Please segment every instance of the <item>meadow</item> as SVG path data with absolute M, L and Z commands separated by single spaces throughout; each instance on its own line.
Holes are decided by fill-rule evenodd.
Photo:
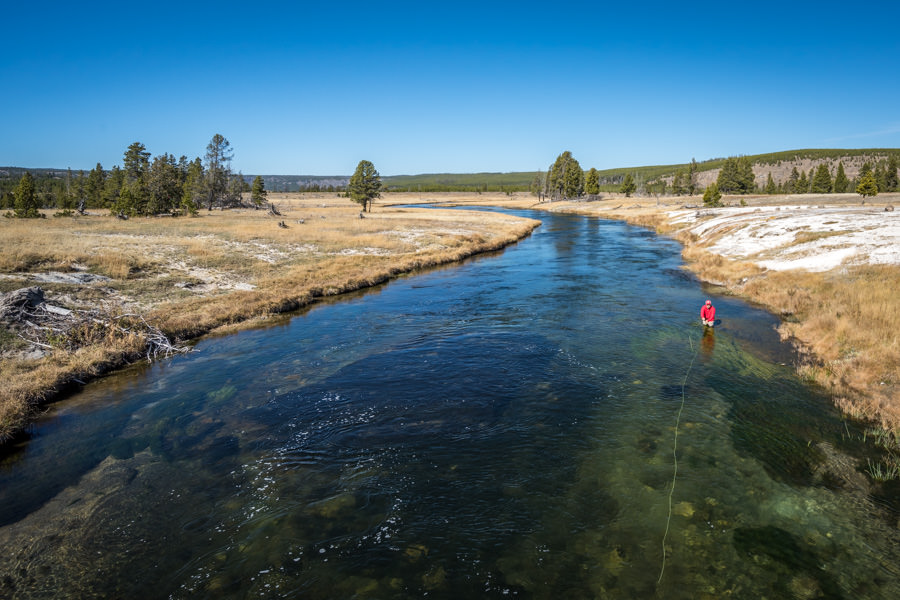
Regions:
M 41 281 L 49 302 L 77 310 L 102 308 L 107 314 L 139 314 L 174 340 L 191 340 L 214 330 L 225 332 L 250 326 L 272 315 L 294 310 L 323 298 L 382 283 L 398 275 L 498 249 L 528 234 L 539 222 L 486 212 L 414 208 L 414 204 L 453 206 L 480 205 L 570 212 L 622 220 L 652 229 L 681 241 L 687 268 L 720 291 L 741 296 L 782 317 L 781 335 L 796 345 L 804 359 L 796 367 L 806 379 L 828 390 L 836 405 L 855 418 L 871 421 L 889 432 L 900 429 L 900 301 L 900 265 L 855 264 L 820 272 L 766 269 L 753 260 L 724 256 L 722 249 L 741 230 L 737 224 L 700 236 L 676 216 L 697 210 L 698 198 L 626 198 L 608 194 L 602 201 L 541 203 L 526 193 L 389 193 L 360 219 L 359 207 L 333 193 L 272 193 L 269 199 L 280 209 L 280 217 L 261 210 L 202 211 L 197 218 L 143 218 L 123 221 L 105 214 L 34 221 L 0 220 L 0 292 L 33 285 L 36 274 L 87 273 L 97 278 L 88 283 Z M 146 341 L 141 335 L 112 335 L 102 331 L 81 348 L 62 347 L 35 353 L 15 331 L 0 326 L 0 377 L 11 383 L 0 394 L 0 438 L 7 438 L 33 415 L 35 408 L 74 381 L 83 381 L 142 357 Z M 803 200 L 823 209 L 859 203 L 853 195 L 821 197 L 763 196 L 724 199 L 735 207 L 741 199 L 751 209 L 788 208 Z M 781 250 L 837 237 L 834 232 L 799 230 Z M 876 207 L 900 199 L 879 196 Z M 696 222 L 716 217 L 712 209 Z
M 486 212 L 401 207 L 403 194 L 377 202 L 372 212 L 361 214 L 358 205 L 335 194 L 269 194 L 280 215 L 252 209 L 201 211 L 198 217 L 159 217 L 122 220 L 96 209 L 83 216 L 26 220 L 0 218 L 0 293 L 38 284 L 46 294 L 47 303 L 91 316 L 86 322 L 117 322 L 124 315 L 151 324 L 174 341 L 191 340 L 214 330 L 227 331 L 249 326 L 272 315 L 295 310 L 322 298 L 383 283 L 396 276 L 501 248 L 527 235 L 540 222 Z M 8 383 L 0 392 L 0 441 L 8 440 L 28 422 L 40 405 L 73 385 L 142 358 L 147 352 L 146 334 L 134 326 L 112 327 L 90 325 L 79 330 L 79 344 L 59 336 L 44 336 L 39 347 L 25 340 L 34 338 L 33 329 L 7 324 L 0 326 L 0 379 Z

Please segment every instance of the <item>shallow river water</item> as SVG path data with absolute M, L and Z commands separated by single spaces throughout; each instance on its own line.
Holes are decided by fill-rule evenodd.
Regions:
M 200 341 L 193 353 L 108 377 L 56 406 L 33 428 L 31 440 L 0 458 L 0 597 L 21 598 L 493 598 L 899 598 L 900 544 L 897 506 L 873 489 L 859 467 L 859 429 L 841 420 L 823 393 L 796 378 L 789 349 L 778 341 L 775 317 L 732 298 L 712 296 L 721 321 L 715 331 L 703 331 L 697 319 L 706 292 L 680 269 L 679 245 L 637 227 L 583 217 L 523 213 L 544 221 L 531 237 L 499 253 L 393 281 L 385 286 L 319 306 L 267 328 Z

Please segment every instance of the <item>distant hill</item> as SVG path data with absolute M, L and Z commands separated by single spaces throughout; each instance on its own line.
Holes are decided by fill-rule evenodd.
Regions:
M 894 148 L 874 149 L 802 149 L 746 156 L 752 163 L 757 186 L 763 187 L 770 172 L 776 184 L 782 183 L 788 179 L 793 168 L 807 173 L 824 161 L 834 173 L 838 163 L 843 162 L 847 178 L 854 179 L 865 162 L 875 163 L 894 155 L 900 156 L 900 149 Z M 453 174 L 447 173 L 383 177 L 389 189 L 399 191 L 469 191 L 481 189 L 487 191 L 527 191 L 538 171 L 501 173 Z M 650 184 L 664 181 L 670 185 L 676 173 L 689 168 L 691 163 L 624 167 L 598 170 L 602 191 L 617 191 L 627 173 L 631 173 L 636 182 Z M 727 158 L 722 157 L 697 162 L 697 184 L 703 187 L 716 180 L 718 173 Z M 586 171 L 591 166 L 582 164 Z
M 333 190 L 343 188 L 348 184 L 350 177 L 341 175 L 331 176 L 299 175 L 261 175 L 267 190 L 282 192 Z M 256 175 L 245 175 L 244 179 L 250 184 Z
M 843 162 L 847 178 L 854 179 L 865 162 L 875 163 L 894 155 L 900 156 L 900 148 L 876 148 L 872 149 L 801 149 L 746 156 L 752 163 L 757 186 L 764 186 L 770 172 L 776 184 L 781 184 L 788 179 L 792 170 L 808 173 L 822 163 L 826 163 L 833 172 L 839 162 Z M 533 170 L 521 172 L 442 173 L 384 176 L 383 181 L 388 190 L 432 192 L 447 191 L 483 191 L 502 192 L 527 191 L 538 172 Z M 670 185 L 677 171 L 686 171 L 691 164 L 687 163 L 622 167 L 599 170 L 601 189 L 608 192 L 617 190 L 626 174 L 631 173 L 638 185 L 665 182 Z M 267 190 L 276 191 L 332 191 L 344 189 L 349 181 L 349 175 L 262 175 Z M 67 170 L 50 168 L 27 169 L 18 167 L 0 167 L 0 188 L 9 187 L 28 169 L 36 178 L 61 180 L 66 177 Z M 697 174 L 696 180 L 701 189 L 715 180 L 726 158 L 705 159 L 696 163 Z M 244 175 L 245 180 L 250 183 L 256 175 Z M 591 165 L 581 164 L 586 171 Z M 549 166 L 554 157 L 547 157 Z
M 843 162 L 847 178 L 854 179 L 865 162 L 874 163 L 887 158 L 893 154 L 900 156 L 900 149 L 892 148 L 870 149 L 802 149 L 746 156 L 752 163 L 757 185 L 763 187 L 770 172 L 776 184 L 780 184 L 788 179 L 793 168 L 807 173 L 824 161 L 834 173 L 839 162 Z M 383 177 L 384 184 L 390 191 L 419 191 L 423 192 L 458 191 L 527 191 L 538 172 L 533 170 L 524 172 L 445 173 L 387 176 Z M 678 171 L 689 169 L 690 162 L 676 164 L 621 167 L 599 170 L 601 189 L 606 192 L 617 191 L 627 173 L 631 173 L 637 182 L 649 184 L 665 181 L 669 185 Z M 697 161 L 697 184 L 703 187 L 716 180 L 718 173 L 727 158 L 723 157 Z M 288 183 L 306 180 L 316 184 L 316 177 L 263 176 L 268 189 L 276 189 L 269 186 L 269 177 L 280 177 Z M 344 186 L 350 179 L 346 177 L 318 178 L 336 186 Z M 590 165 L 581 165 L 586 171 Z

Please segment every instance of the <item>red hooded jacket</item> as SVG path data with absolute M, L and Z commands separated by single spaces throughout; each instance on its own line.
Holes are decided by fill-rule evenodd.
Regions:
M 709 321 L 715 321 L 715 307 L 710 304 L 704 304 L 701 310 L 700 315 L 702 320 Z

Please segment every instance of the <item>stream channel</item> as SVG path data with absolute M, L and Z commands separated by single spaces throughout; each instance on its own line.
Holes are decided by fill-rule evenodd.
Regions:
M 777 337 L 777 318 L 736 298 L 716 295 L 682 270 L 678 243 L 641 228 L 601 219 L 516 211 L 544 222 L 530 237 L 498 253 L 398 279 L 377 288 L 320 304 L 268 327 L 199 341 L 194 352 L 112 375 L 55 404 L 31 430 L 31 439 L 0 457 L 0 597 L 7 598 L 709 598 L 900 598 L 900 538 L 897 499 L 865 476 L 861 428 L 843 421 L 824 392 L 797 378 L 792 350 Z M 699 325 L 699 308 L 710 293 L 721 321 L 713 332 Z

